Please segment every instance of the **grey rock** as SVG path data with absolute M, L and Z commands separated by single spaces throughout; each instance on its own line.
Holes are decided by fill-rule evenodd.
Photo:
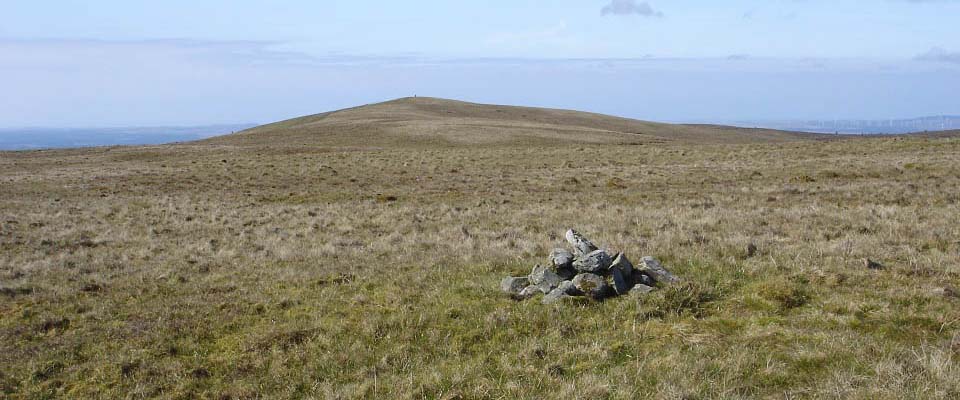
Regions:
M 586 273 L 597 273 L 606 272 L 609 267 L 612 263 L 612 259 L 608 253 L 602 250 L 595 250 L 581 257 L 574 261 L 574 268 L 578 271 Z
M 513 296 L 519 296 L 522 290 L 531 285 L 527 277 L 508 277 L 503 279 L 500 286 L 502 291 Z
M 538 287 L 534 286 L 529 286 L 520 291 L 520 293 L 516 296 L 520 299 L 524 300 L 529 299 L 534 297 L 538 294 L 542 293 Z
M 655 290 L 656 289 L 652 287 L 647 285 L 641 284 L 636 284 L 630 291 L 631 294 L 636 294 L 640 295 L 649 293 Z
M 580 256 L 588 254 L 599 249 L 598 247 L 584 237 L 578 232 L 572 229 L 571 229 L 566 232 L 565 237 L 574 249 L 574 254 Z
M 549 257 L 550 262 L 553 267 L 559 270 L 572 269 L 573 265 L 574 257 L 572 253 L 564 249 L 554 249 L 551 253 Z
M 557 287 L 564 279 L 558 274 L 548 267 L 537 265 L 534 268 L 529 277 L 531 285 L 535 286 L 545 294 L 548 293 Z
M 542 302 L 545 304 L 550 304 L 558 302 L 564 299 L 583 295 L 575 286 L 572 281 L 563 281 L 559 286 L 544 296 Z
M 579 291 L 590 297 L 597 299 L 601 298 L 608 294 L 610 289 L 609 286 L 601 276 L 590 273 L 582 273 L 575 277 L 572 282 L 575 288 Z
M 583 292 L 576 288 L 576 287 L 572 280 L 568 280 L 561 282 L 557 289 L 558 289 L 567 294 L 573 296 L 582 296 Z
M 660 262 L 660 261 L 653 257 L 648 257 L 643 258 L 638 269 L 643 273 L 647 275 L 656 282 L 664 284 L 676 283 L 680 281 L 680 279 L 665 269 Z
M 623 274 L 619 268 L 610 268 L 614 291 L 619 295 L 625 294 L 630 290 L 632 285 L 628 280 Z
M 632 275 L 631 280 L 635 285 L 643 285 L 652 287 L 656 286 L 656 282 L 651 278 L 647 275 L 643 273 L 637 272 Z
M 542 300 L 542 304 L 551 304 L 556 303 L 564 299 L 573 297 L 557 289 L 545 295 Z
M 531 285 L 535 285 L 541 282 L 545 279 L 545 275 L 550 269 L 539 264 L 534 266 L 534 267 L 528 277 Z
M 616 257 L 614 258 L 610 267 L 608 268 L 612 271 L 614 269 L 619 269 L 621 273 L 624 277 L 629 277 L 632 275 L 634 268 L 633 264 L 631 263 L 623 253 L 618 253 Z

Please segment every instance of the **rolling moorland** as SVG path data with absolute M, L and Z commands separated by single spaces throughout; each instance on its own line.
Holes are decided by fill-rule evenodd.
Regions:
M 185 144 L 0 153 L 0 398 L 319 398 L 500 399 L 509 398 L 710 399 L 785 398 L 879 399 L 960 397 L 960 143 L 957 133 L 851 138 L 699 125 L 665 125 L 570 111 L 481 105 L 417 97 L 284 121 L 235 134 Z M 498 290 L 501 277 L 524 275 L 563 242 L 566 229 L 574 227 L 599 244 L 633 255 L 654 255 L 684 281 L 645 295 L 544 305 L 539 301 L 516 302 Z M 883 266 L 866 268 L 864 258 Z

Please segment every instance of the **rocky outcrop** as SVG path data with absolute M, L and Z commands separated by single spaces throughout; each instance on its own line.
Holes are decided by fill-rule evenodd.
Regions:
M 680 278 L 670 272 L 654 257 L 643 257 L 640 263 L 635 265 L 622 253 L 614 253 L 599 248 L 575 230 L 567 230 L 565 237 L 573 250 L 555 249 L 549 254 L 546 265 L 536 265 L 527 277 L 509 277 L 501 281 L 501 290 L 518 300 L 527 300 L 543 293 L 542 303 L 547 304 L 557 303 L 572 297 L 586 297 L 598 300 L 624 295 L 642 295 L 652 292 L 659 287 L 679 282 Z

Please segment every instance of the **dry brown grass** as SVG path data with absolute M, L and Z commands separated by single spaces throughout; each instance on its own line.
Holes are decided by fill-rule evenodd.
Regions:
M 960 301 L 943 288 L 960 286 L 960 193 L 960 139 L 881 139 L 729 145 L 653 144 L 641 145 L 583 144 L 383 147 L 269 146 L 191 145 L 11 153 L 0 153 L 0 396 L 15 398 L 439 398 L 456 395 L 466 398 L 957 398 L 960 394 L 957 341 L 960 330 Z M 545 306 L 536 301 L 517 303 L 498 293 L 497 283 L 504 275 L 525 273 L 560 242 L 568 227 L 576 227 L 597 242 L 634 254 L 656 255 L 689 283 L 649 295 L 594 303 Z M 869 257 L 888 267 L 879 271 L 863 269 L 860 259 Z M 758 248 L 751 258 L 746 249 L 751 242 Z

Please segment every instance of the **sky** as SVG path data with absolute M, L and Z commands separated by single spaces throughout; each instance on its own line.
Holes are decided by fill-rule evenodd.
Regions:
M 799 119 L 878 119 L 960 114 L 960 22 L 960 0 L 588 0 L 386 1 L 229 0 L 143 2 L 124 0 L 3 0 L 0 23 L 0 128 L 148 126 L 260 123 L 412 95 L 444 97 L 478 102 L 568 108 L 660 121 L 709 121 Z

